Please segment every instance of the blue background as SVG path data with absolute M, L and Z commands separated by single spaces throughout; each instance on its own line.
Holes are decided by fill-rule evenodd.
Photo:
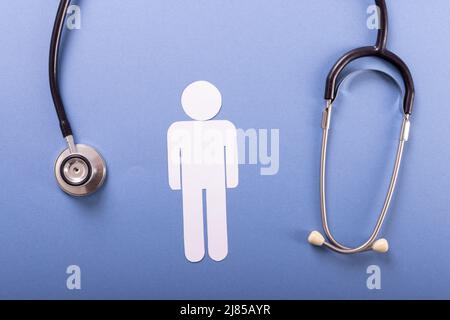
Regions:
M 450 298 L 450 214 L 449 137 L 450 23 L 450 1 L 389 1 L 390 31 L 389 48 L 406 60 L 416 81 L 417 96 L 411 134 L 392 207 L 382 233 L 390 241 L 391 251 L 385 255 L 369 253 L 346 257 L 312 247 L 305 241 L 310 230 L 321 230 L 319 202 L 319 160 L 321 137 L 320 125 L 325 78 L 334 61 L 349 49 L 374 43 L 377 32 L 366 28 L 366 9 L 373 1 L 300 0 L 186 0 L 78 1 L 82 8 L 82 29 L 64 33 L 61 82 L 65 100 L 78 142 L 96 146 L 108 162 L 109 175 L 105 187 L 92 197 L 75 200 L 58 189 L 53 174 L 53 163 L 64 146 L 54 112 L 47 77 L 49 41 L 58 1 L 0 1 L 0 177 L 0 298 L 220 298 L 294 299 L 305 298 Z M 186 262 L 183 252 L 181 193 L 169 190 L 166 171 L 166 130 L 172 122 L 187 119 L 180 105 L 181 91 L 194 80 L 211 80 L 222 92 L 225 104 L 217 119 L 228 119 L 241 128 L 280 129 L 280 172 L 274 176 L 261 176 L 257 165 L 240 166 L 240 186 L 228 192 L 230 255 L 219 264 L 208 258 L 196 265 Z M 336 104 L 331 139 L 328 178 L 330 220 L 337 238 L 349 244 L 357 244 L 368 238 L 383 202 L 394 159 L 401 119 L 396 86 L 373 72 L 349 82 Z M 66 268 L 73 263 L 82 269 L 82 291 L 66 290 Z M 382 269 L 382 291 L 366 289 L 366 268 L 374 263 Z

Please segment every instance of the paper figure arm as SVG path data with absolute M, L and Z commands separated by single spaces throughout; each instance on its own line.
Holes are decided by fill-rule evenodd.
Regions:
M 233 123 L 226 121 L 226 133 L 225 150 L 226 172 L 226 179 L 228 188 L 237 188 L 239 180 L 238 155 L 237 130 Z
M 176 122 L 169 128 L 167 135 L 168 159 L 168 177 L 170 188 L 173 190 L 181 190 L 181 145 L 176 141 L 174 133 L 176 130 Z

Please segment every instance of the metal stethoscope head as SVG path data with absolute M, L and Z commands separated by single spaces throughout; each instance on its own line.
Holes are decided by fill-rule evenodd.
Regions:
M 58 157 L 55 164 L 55 175 L 58 183 L 63 191 L 73 196 L 85 196 L 91 194 L 100 188 L 104 183 L 106 176 L 106 165 L 104 160 L 100 154 L 93 148 L 89 146 L 75 143 L 71 127 L 63 103 L 60 92 L 58 80 L 58 60 L 61 36 L 67 11 L 71 1 L 69 0 L 61 0 L 56 17 L 52 35 L 50 48 L 49 71 L 50 86 L 52 95 L 62 134 L 67 143 L 68 147 Z
M 320 191 L 322 223 L 326 238 L 319 231 L 314 231 L 310 233 L 308 240 L 312 245 L 319 246 L 324 246 L 336 252 L 344 254 L 352 254 L 372 250 L 377 252 L 384 253 L 389 250 L 389 245 L 387 240 L 378 238 L 384 221 L 390 206 L 397 182 L 398 175 L 403 155 L 404 146 L 408 140 L 410 128 L 410 117 L 413 107 L 415 91 L 414 84 L 411 74 L 407 66 L 398 56 L 386 49 L 388 30 L 388 22 L 387 9 L 385 0 L 376 0 L 375 2 L 379 9 L 380 19 L 380 27 L 378 33 L 377 41 L 375 46 L 361 48 L 353 50 L 346 54 L 334 65 L 327 78 L 325 97 L 326 101 L 326 107 L 323 113 L 322 122 L 322 127 L 323 131 L 321 157 L 320 174 Z M 381 58 L 396 67 L 401 74 L 403 79 L 405 90 L 403 105 L 403 119 L 394 167 L 389 186 L 381 213 L 378 218 L 375 228 L 367 241 L 358 247 L 350 248 L 338 242 L 333 236 L 329 228 L 326 204 L 326 165 L 328 138 L 330 126 L 333 103 L 338 93 L 338 78 L 341 73 L 348 64 L 356 59 L 371 56 Z

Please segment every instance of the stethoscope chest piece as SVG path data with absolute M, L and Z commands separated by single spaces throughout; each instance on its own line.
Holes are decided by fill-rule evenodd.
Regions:
M 106 177 L 106 165 L 104 160 L 102 157 L 96 150 L 89 146 L 81 144 L 78 144 L 73 147 L 65 149 L 58 157 L 55 164 L 55 175 L 60 188 L 65 192 L 73 196 L 86 196 L 93 193 L 103 185 Z

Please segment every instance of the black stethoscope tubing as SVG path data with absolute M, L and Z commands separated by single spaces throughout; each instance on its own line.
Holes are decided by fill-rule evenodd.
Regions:
M 72 0 L 61 0 L 59 6 L 55 20 L 51 39 L 49 59 L 49 72 L 50 88 L 61 131 L 64 138 L 73 135 L 72 129 L 66 113 L 60 90 L 58 79 L 58 66 L 59 56 L 61 37 L 65 19 L 65 15 Z
M 336 98 L 338 89 L 338 78 L 341 73 L 348 64 L 357 59 L 371 56 L 380 58 L 390 63 L 398 69 L 403 79 L 405 88 L 405 92 L 403 104 L 403 111 L 405 115 L 412 115 L 415 93 L 414 82 L 410 71 L 408 67 L 401 58 L 387 49 L 388 27 L 388 14 L 385 0 L 376 0 L 375 2 L 380 11 L 379 19 L 380 23 L 376 43 L 374 46 L 369 46 L 355 49 L 347 53 L 338 60 L 332 68 L 327 77 L 325 93 L 325 99 L 332 101 Z

